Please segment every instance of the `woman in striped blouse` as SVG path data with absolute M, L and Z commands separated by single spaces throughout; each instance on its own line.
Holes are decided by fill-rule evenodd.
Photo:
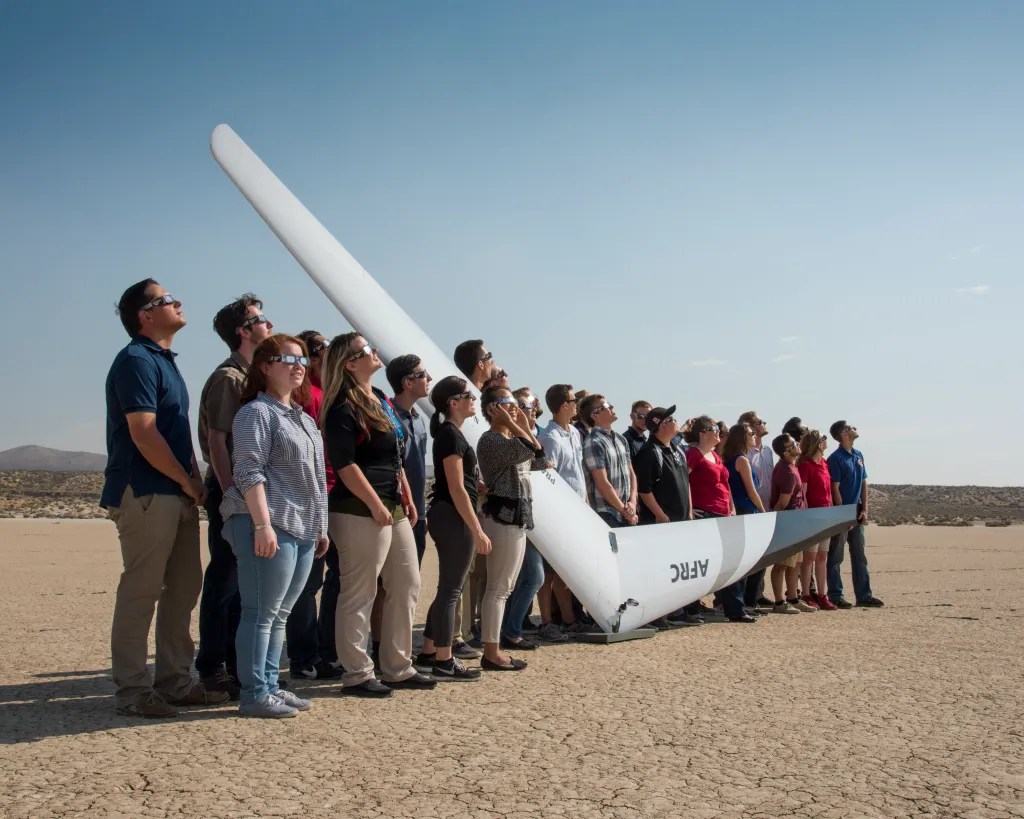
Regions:
M 225 536 L 237 558 L 241 617 L 235 640 L 241 689 L 240 711 L 243 715 L 263 717 L 292 717 L 311 704 L 278 687 L 279 665 L 288 614 L 306 582 L 314 557 L 322 556 L 328 548 L 324 456 L 322 439 L 314 421 L 301 408 L 308 396 L 307 351 L 300 339 L 277 333 L 264 340 L 256 350 L 243 388 L 242 403 L 232 425 L 233 484 L 225 494 L 221 507 Z

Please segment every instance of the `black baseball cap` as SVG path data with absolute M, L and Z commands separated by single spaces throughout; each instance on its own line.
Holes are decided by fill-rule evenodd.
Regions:
M 657 407 L 652 409 L 647 412 L 645 420 L 646 426 L 648 431 L 653 433 L 657 431 L 664 419 L 674 415 L 676 409 L 676 405 L 667 408 Z

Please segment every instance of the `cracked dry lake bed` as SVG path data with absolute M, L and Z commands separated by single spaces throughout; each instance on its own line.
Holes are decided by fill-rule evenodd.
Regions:
M 754 626 L 715 623 L 612 646 L 573 644 L 528 652 L 529 669 L 521 674 L 486 674 L 482 683 L 441 685 L 433 692 L 397 692 L 391 700 L 369 702 L 336 697 L 334 684 L 295 683 L 295 690 L 314 699 L 313 710 L 287 721 L 242 720 L 232 708 L 195 709 L 168 723 L 116 716 L 109 676 L 109 626 L 120 561 L 113 525 L 105 521 L 0 520 L 0 597 L 8 636 L 0 648 L 0 817 L 232 817 L 269 816 L 436 817 L 997 817 L 1024 815 L 1024 528 L 868 527 L 872 587 L 886 608 L 767 617 Z M 437 564 L 428 548 L 419 623 L 434 592 Z

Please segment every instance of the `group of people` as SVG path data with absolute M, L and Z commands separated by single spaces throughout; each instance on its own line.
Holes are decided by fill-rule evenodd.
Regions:
M 840 447 L 825 460 L 826 438 L 794 418 L 767 449 L 765 422 L 751 411 L 729 428 L 705 415 L 679 422 L 675 410 L 634 401 L 625 436 L 611 429 L 618 416 L 605 396 L 556 383 L 543 394 L 552 421 L 541 428 L 542 403 L 529 387 L 514 388 L 479 338 L 463 342 L 453 355 L 461 376 L 433 380 L 415 352 L 394 358 L 385 368 L 391 396 L 371 383 L 383 364 L 371 342 L 355 331 L 328 339 L 319 332 L 276 333 L 257 296 L 247 293 L 219 310 L 212 325 L 230 353 L 209 377 L 200 397 L 198 439 L 208 470 L 200 476 L 190 430 L 188 393 L 171 347 L 185 321 L 180 301 L 150 278 L 126 289 L 117 310 L 131 341 L 115 358 L 106 381 L 108 463 L 101 501 L 118 530 L 123 562 L 111 632 L 112 663 L 118 711 L 133 716 L 171 717 L 179 706 L 214 705 L 238 698 L 242 715 L 290 718 L 311 707 L 279 675 L 286 637 L 291 679 L 340 679 L 342 694 L 386 698 L 396 689 L 429 690 L 442 680 L 474 681 L 485 671 L 522 671 L 528 664 L 515 654 L 593 627 L 588 613 L 528 539 L 533 522 L 530 470 L 554 469 L 610 526 L 616 527 L 858 502 L 858 525 L 771 570 L 772 601 L 763 595 L 763 571 L 716 592 L 715 607 L 695 603 L 652 624 L 658 628 L 700 624 L 718 609 L 732 622 L 755 622 L 767 607 L 784 614 L 848 607 L 839 571 L 849 542 L 857 605 L 882 606 L 870 589 L 862 528 L 868 513 L 867 475 L 855 428 L 840 420 L 829 431 Z M 438 553 L 438 586 L 427 615 L 421 652 L 413 654 L 413 625 L 428 530 Z M 203 575 L 199 544 L 199 505 L 207 509 L 210 560 Z M 152 678 L 147 669 L 147 640 L 156 609 L 156 664 Z M 462 429 L 471 418 L 487 425 L 474 449 Z M 199 654 L 190 633 L 190 617 L 199 600 Z M 430 446 L 435 479 L 428 509 L 426 456 Z M 427 420 L 415 405 L 427 397 L 435 410 Z M 541 623 L 529 617 L 536 598 Z

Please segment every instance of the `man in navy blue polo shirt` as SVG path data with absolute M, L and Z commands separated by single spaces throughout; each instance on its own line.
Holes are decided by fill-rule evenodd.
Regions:
M 851 608 L 852 604 L 844 597 L 841 573 L 845 544 L 849 542 L 852 576 L 857 606 L 866 607 L 881 607 L 884 603 L 872 595 L 865 548 L 864 526 L 868 517 L 868 475 L 862 453 L 853 447 L 854 441 L 859 437 L 856 429 L 844 420 L 835 422 L 830 428 L 830 434 L 841 446 L 827 458 L 831 481 L 833 505 L 858 504 L 858 523 L 849 530 L 834 536 L 830 542 L 827 566 L 828 592 L 829 598 L 840 608 Z
M 130 716 L 169 717 L 176 715 L 175 705 L 205 705 L 227 701 L 228 693 L 208 691 L 190 675 L 194 646 L 190 633 L 190 619 L 202 585 L 198 508 L 206 495 L 193 451 L 187 390 L 170 348 L 175 335 L 186 323 L 179 302 L 151 278 L 128 287 L 118 305 L 119 316 L 132 341 L 116 355 L 106 381 L 108 459 L 101 503 L 117 527 L 124 568 L 118 585 L 111 634 L 112 667 L 118 711 Z M 148 637 L 155 607 L 157 611 L 155 676 L 151 679 L 147 669 Z

